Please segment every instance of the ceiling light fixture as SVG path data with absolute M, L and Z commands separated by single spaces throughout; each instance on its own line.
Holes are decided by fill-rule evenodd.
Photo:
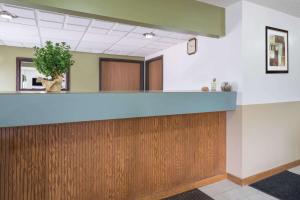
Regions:
M 156 36 L 155 35 L 152 31 L 151 33 L 144 33 L 143 35 L 146 39 L 150 39 Z
M 2 11 L 1 10 L 0 15 L 2 18 L 10 20 L 14 18 L 17 18 L 17 16 L 12 14 L 7 11 Z

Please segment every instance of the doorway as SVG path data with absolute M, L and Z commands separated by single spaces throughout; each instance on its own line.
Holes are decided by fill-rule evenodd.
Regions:
M 139 91 L 144 90 L 144 62 L 135 60 L 116 59 L 108 58 L 100 58 L 99 71 L 99 78 L 100 76 L 99 87 L 100 91 Z
M 152 91 L 156 90 L 157 91 L 163 90 L 163 56 L 159 56 L 159 57 L 154 58 L 146 61 L 146 90 Z

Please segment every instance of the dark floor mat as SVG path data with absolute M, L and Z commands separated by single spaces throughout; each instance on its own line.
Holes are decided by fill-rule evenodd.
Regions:
M 266 179 L 258 182 L 251 185 L 250 186 L 274 197 L 283 200 L 300 200 L 300 175 L 295 174 L 287 171 L 284 172 Z
M 175 196 L 164 199 L 165 200 L 213 200 L 213 199 L 204 193 L 199 190 L 195 189 L 196 190 L 192 190 L 181 194 L 175 195 Z

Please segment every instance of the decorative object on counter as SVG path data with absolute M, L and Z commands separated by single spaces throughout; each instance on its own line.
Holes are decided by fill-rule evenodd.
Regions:
M 221 90 L 224 92 L 231 92 L 232 91 L 232 87 L 231 84 L 230 84 L 227 82 L 223 82 L 221 86 Z
M 54 81 L 48 80 L 46 80 L 42 78 L 38 78 L 38 82 L 42 83 L 43 87 L 45 87 L 45 88 L 47 92 L 58 92 L 62 90 L 62 86 L 63 78 L 64 77 L 60 76 L 59 77 L 53 80 Z
M 266 27 L 266 72 L 267 74 L 272 73 L 288 73 L 289 60 L 288 59 L 288 31 L 271 27 Z
M 201 91 L 204 92 L 209 92 L 209 88 L 207 86 L 203 86 L 205 87 L 202 87 Z
M 189 40 L 187 44 L 187 51 L 188 55 L 192 55 L 196 53 L 197 51 L 197 38 L 193 38 Z
M 38 47 L 34 47 L 34 57 L 33 62 L 38 72 L 49 78 L 45 79 L 39 78 L 45 88 L 47 92 L 60 92 L 62 88 L 63 74 L 67 73 L 70 69 L 70 67 L 76 62 L 72 59 L 72 55 L 70 52 L 70 46 L 66 45 L 63 41 L 62 43 L 57 43 L 53 44 L 51 41 L 47 41 L 45 47 L 40 48 Z
M 212 81 L 211 86 L 211 90 L 212 92 L 216 92 L 217 88 L 217 84 L 216 79 L 215 77 Z

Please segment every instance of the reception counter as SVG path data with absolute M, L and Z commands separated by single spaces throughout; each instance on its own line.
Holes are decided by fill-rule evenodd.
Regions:
M 73 93 L 51 94 L 21 93 L 0 93 L 0 198 L 5 200 L 24 199 L 54 200 L 58 199 L 71 200 L 91 199 L 112 200 L 157 200 L 190 190 L 211 183 L 222 180 L 226 178 L 226 111 L 234 110 L 236 106 L 236 92 L 225 93 L 219 92 L 212 93 L 190 92 L 153 92 L 149 93 Z
M 209 93 L 195 92 L 153 92 L 127 93 L 123 93 L 62 93 L 58 94 L 36 93 L 0 93 L 0 127 L 4 127 L 60 123 L 90 121 L 131 118 L 157 116 L 172 115 L 198 113 L 215 112 L 235 110 L 236 104 L 236 92 L 213 92 Z

